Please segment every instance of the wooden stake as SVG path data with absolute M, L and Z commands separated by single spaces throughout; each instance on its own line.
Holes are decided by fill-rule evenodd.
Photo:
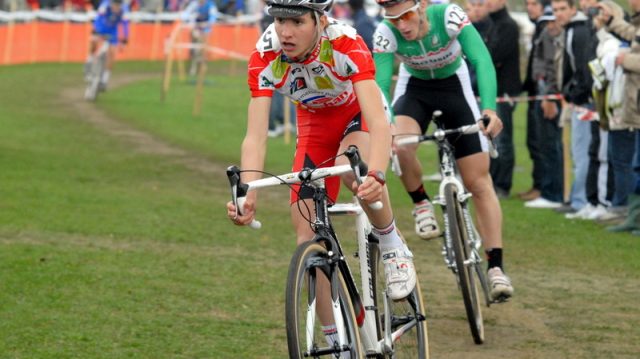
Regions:
M 562 137 L 563 159 L 563 196 L 565 204 L 570 202 L 571 186 L 572 161 L 571 158 L 571 116 L 567 120 L 566 116 L 560 115 L 560 122 L 562 125 Z M 565 111 L 562 112 L 564 115 Z
M 204 80 L 205 80 L 207 65 L 205 60 L 200 65 L 199 71 L 198 71 L 196 87 L 196 92 L 194 100 L 194 105 L 192 114 L 195 116 L 199 116 L 201 112 L 202 98 Z

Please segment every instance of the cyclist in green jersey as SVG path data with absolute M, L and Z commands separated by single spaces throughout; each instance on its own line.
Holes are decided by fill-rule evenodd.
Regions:
M 396 134 L 422 134 L 426 131 L 434 111 L 439 109 L 443 113 L 439 120 L 447 129 L 474 123 L 484 115 L 488 116 L 491 122 L 482 130 L 485 135 L 496 136 L 502 129 L 502 122 L 496 114 L 496 74 L 490 55 L 479 34 L 471 24 L 465 12 L 456 4 L 427 5 L 427 0 L 376 0 L 384 9 L 384 21 L 379 24 L 374 35 L 374 56 L 376 67 L 376 80 L 389 100 L 395 55 L 401 63 L 393 101 Z M 485 136 L 477 134 L 448 138 L 454 146 L 458 166 L 465 185 L 473 195 L 478 227 L 488 259 L 488 269 L 492 298 L 511 297 L 513 290 L 510 280 L 504 273 L 502 262 L 502 212 L 489 173 L 488 145 Z M 417 146 L 396 148 L 402 172 L 401 181 L 416 206 L 413 211 L 416 224 L 416 232 L 422 239 L 437 237 L 440 233 L 434 214 L 434 209 L 422 184 L 422 169 L 416 154 Z M 468 68 L 462 56 L 466 58 L 476 71 L 482 112 L 479 108 L 471 87 Z

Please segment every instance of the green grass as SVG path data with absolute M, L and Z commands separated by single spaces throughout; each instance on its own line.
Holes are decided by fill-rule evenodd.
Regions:
M 60 88 L 82 87 L 78 65 L 0 66 L 0 287 L 0 358 L 284 358 L 286 343 L 283 314 L 283 295 L 288 261 L 294 245 L 284 188 L 263 194 L 258 213 L 264 225 L 260 232 L 236 227 L 227 222 L 224 204 L 229 198 L 225 174 L 192 168 L 174 156 L 138 149 L 125 139 L 110 135 L 86 121 L 60 94 Z M 471 344 L 460 301 L 450 274 L 444 269 L 437 242 L 419 242 L 411 233 L 409 202 L 395 177 L 389 179 L 396 216 L 416 254 L 422 285 L 431 312 L 430 333 L 433 357 L 544 357 L 631 357 L 640 350 L 637 343 L 639 315 L 637 309 L 640 245 L 638 239 L 627 234 L 609 234 L 593 223 L 566 220 L 553 212 L 525 210 L 521 202 L 512 198 L 502 202 L 505 218 L 505 262 L 517 288 L 513 303 L 486 310 L 488 344 L 480 348 Z M 175 81 L 165 103 L 160 102 L 161 63 L 118 63 L 118 73 L 149 73 L 157 76 L 104 93 L 96 105 L 118 120 L 185 151 L 188 158 L 207 160 L 215 169 L 239 162 L 239 148 L 246 125 L 246 106 L 249 96 L 244 76 L 227 76 L 228 63 L 213 64 L 205 91 L 201 116 L 191 116 L 194 86 Z M 519 106 L 516 119 L 517 164 L 513 193 L 530 187 L 530 166 L 524 146 L 524 105 Z M 285 145 L 281 139 L 271 139 L 266 168 L 276 173 L 290 168 L 294 144 Z M 426 146 L 422 150 L 431 173 L 435 148 Z

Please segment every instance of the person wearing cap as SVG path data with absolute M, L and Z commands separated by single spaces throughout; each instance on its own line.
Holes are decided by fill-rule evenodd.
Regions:
M 127 4 L 123 4 L 123 0 L 103 0 L 97 10 L 97 14 L 93 24 L 94 28 L 90 41 L 89 54 L 84 67 L 85 77 L 88 76 L 95 52 L 96 52 L 101 41 L 108 41 L 111 45 L 107 58 L 106 70 L 103 72 L 100 84 L 100 89 L 104 91 L 108 83 L 115 59 L 116 44 L 120 43 L 124 45 L 128 42 L 128 31 L 129 33 L 128 21 L 125 17 L 129 12 L 129 8 Z M 120 38 L 118 33 L 119 27 L 122 27 L 122 35 Z
M 520 198 L 526 201 L 525 206 L 529 208 L 558 208 L 562 206 L 563 182 L 561 129 L 559 125 L 559 102 L 554 100 L 534 100 L 528 102 L 527 121 L 527 146 L 533 166 L 532 174 L 533 182 L 531 190 L 520 194 Z M 532 39 L 526 76 L 523 88 L 531 96 L 557 94 L 559 90 L 556 81 L 556 73 L 554 64 L 555 52 L 554 38 L 547 32 L 547 22 L 556 21 L 549 1 L 526 0 L 527 10 L 530 20 L 535 23 L 535 31 Z
M 473 195 L 478 227 L 488 259 L 488 265 L 491 294 L 494 299 L 510 297 L 514 291 L 509 277 L 504 273 L 502 259 L 502 213 L 489 172 L 488 144 L 485 135 L 497 136 L 502 128 L 502 122 L 496 114 L 496 76 L 491 57 L 483 41 L 461 7 L 455 4 L 427 5 L 426 0 L 376 0 L 384 9 L 384 21 L 378 25 L 374 38 L 374 57 L 377 69 L 376 80 L 385 94 L 389 99 L 392 76 L 394 71 L 394 57 L 398 57 L 401 63 L 393 101 L 396 135 L 417 135 L 425 133 L 435 109 L 442 111 L 441 121 L 447 129 L 476 123 L 484 115 L 490 118 L 488 126 L 483 129 L 484 134 L 457 136 L 449 138 L 455 148 L 454 153 L 464 184 Z M 424 239 L 434 238 L 440 234 L 433 207 L 422 183 L 422 168 L 416 154 L 417 146 L 400 146 L 396 150 L 402 171 L 401 180 L 414 205 L 415 230 L 418 236 Z M 462 55 L 467 57 L 477 73 L 481 107 L 481 111 L 470 86 L 469 72 Z
M 342 180 L 360 199 L 373 227 L 373 232 L 380 242 L 388 293 L 393 300 L 403 299 L 413 291 L 417 279 L 411 254 L 396 227 L 385 181 L 385 175 L 391 149 L 391 129 L 382 96 L 375 82 L 375 69 L 373 59 L 363 40 L 352 27 L 328 17 L 325 12 L 332 0 L 272 0 L 267 11 L 276 19 L 260 37 L 248 63 L 248 83 L 251 94 L 248 110 L 247 130 L 241 149 L 241 165 L 242 169 L 262 171 L 266 154 L 268 116 L 272 95 L 276 91 L 291 98 L 297 106 L 297 144 L 292 171 L 349 163 L 345 156 L 336 157 L 352 145 L 357 146 L 369 168 L 366 179 L 358 187 L 348 175 Z M 314 236 L 307 220 L 310 214 L 300 212 L 299 207 L 313 209 L 312 190 L 299 186 L 291 192 L 291 214 L 299 245 Z M 238 212 L 232 202 L 227 203 L 228 217 L 237 225 L 251 224 L 257 209 L 257 193 L 253 191 L 248 194 L 244 207 Z M 332 201 L 336 200 L 340 184 L 340 178 L 326 178 L 326 189 Z M 242 182 L 248 182 L 259 178 L 260 174 L 253 171 L 242 173 Z M 383 209 L 373 210 L 367 204 L 382 201 Z

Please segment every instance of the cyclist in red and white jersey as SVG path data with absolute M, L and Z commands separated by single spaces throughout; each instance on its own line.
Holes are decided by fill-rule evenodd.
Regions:
M 390 126 L 380 90 L 375 82 L 375 72 L 373 59 L 363 40 L 353 28 L 326 16 L 325 11 L 332 0 L 272 0 L 267 11 L 276 19 L 260 37 L 248 64 L 248 82 L 252 97 L 248 106 L 248 125 L 241 151 L 241 167 L 247 169 L 262 170 L 266 153 L 269 108 L 274 90 L 290 97 L 297 106 L 297 125 L 298 135 L 293 171 L 300 171 L 303 167 L 332 166 L 334 161 L 325 162 L 354 144 L 358 147 L 370 170 L 363 184 L 356 188 L 352 178 L 343 178 L 343 182 L 366 204 L 381 200 L 384 208 L 376 210 L 363 206 L 380 241 L 385 265 L 385 272 L 390 296 L 395 299 L 404 298 L 414 289 L 416 279 L 412 256 L 396 227 L 385 183 L 385 174 L 391 148 Z M 230 201 L 227 205 L 229 218 L 237 225 L 247 225 L 253 220 L 257 207 L 257 195 L 253 190 L 248 195 L 241 215 Z M 311 239 L 313 234 L 308 223 L 298 211 L 298 206 L 292 205 L 291 214 L 299 244 Z M 299 194 L 291 191 L 291 203 L 301 200 L 308 202 L 308 208 L 314 209 L 309 189 L 301 188 Z M 340 179 L 330 177 L 325 184 L 332 200 L 336 201 Z M 258 179 L 261 175 L 254 173 L 242 173 L 244 182 Z M 336 164 L 348 164 L 343 156 L 336 160 Z

